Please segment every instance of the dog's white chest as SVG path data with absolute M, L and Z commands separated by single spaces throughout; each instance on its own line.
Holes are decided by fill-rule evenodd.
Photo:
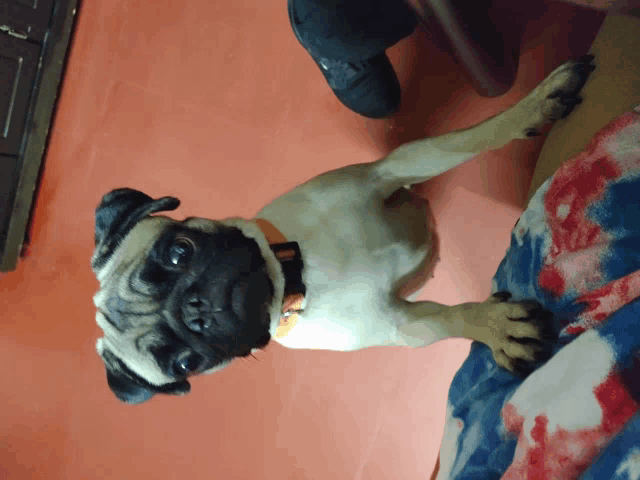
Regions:
M 382 200 L 362 185 L 357 176 L 329 175 L 313 181 L 276 200 L 260 212 L 260 217 L 269 220 L 291 241 L 298 242 L 303 256 L 304 268 L 302 273 L 307 292 L 304 309 L 295 326 L 286 336 L 276 340 L 287 347 L 349 351 L 376 345 L 394 344 L 398 320 L 394 314 L 393 293 L 395 287 L 404 276 L 414 271 L 427 256 L 429 245 L 425 244 L 427 229 L 415 229 L 420 220 L 424 225 L 424 212 L 417 207 L 409 206 L 392 211 L 382 209 Z
M 303 275 L 307 290 L 307 296 L 303 305 L 303 312 L 299 317 L 295 327 L 285 337 L 278 339 L 279 343 L 291 348 L 325 349 L 343 351 L 355 350 L 375 345 L 391 344 L 395 341 L 393 337 L 397 323 L 388 294 L 390 287 L 398 277 L 398 270 L 407 271 L 413 264 L 415 260 L 410 258 L 404 248 L 399 245 L 397 255 L 384 254 L 382 259 L 373 252 L 359 249 L 346 253 L 331 255 L 331 251 L 323 250 L 327 256 L 321 257 L 311 255 L 305 260 L 309 267 Z M 305 252 L 304 243 L 301 247 Z

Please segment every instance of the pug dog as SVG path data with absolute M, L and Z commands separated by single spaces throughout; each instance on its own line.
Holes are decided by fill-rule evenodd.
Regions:
M 407 294 L 421 284 L 436 261 L 436 236 L 426 214 L 426 205 L 406 188 L 449 170 L 485 150 L 500 148 L 514 139 L 524 139 L 539 134 L 542 126 L 565 117 L 581 100 L 578 95 L 593 67 L 591 55 L 561 65 L 522 100 L 503 112 L 471 128 L 405 144 L 377 162 L 348 166 L 320 175 L 274 200 L 251 219 L 212 220 L 192 217 L 179 221 L 157 213 L 176 209 L 180 202 L 174 197 L 154 198 L 128 187 L 112 191 L 104 196 L 95 213 L 95 246 L 91 264 L 100 286 L 94 298 L 97 322 L 103 333 L 96 347 L 106 367 L 108 386 L 119 400 L 132 404 L 145 402 L 156 394 L 187 394 L 190 376 L 215 372 L 275 340 L 286 347 L 351 351 L 374 346 L 425 346 L 448 337 L 465 337 L 488 345 L 499 367 L 523 375 L 548 358 L 554 335 L 550 314 L 534 301 L 509 301 L 509 292 L 498 292 L 485 301 L 448 306 L 428 301 L 408 301 Z

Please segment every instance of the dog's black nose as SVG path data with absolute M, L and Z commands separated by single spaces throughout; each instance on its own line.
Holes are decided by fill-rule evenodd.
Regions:
M 208 300 L 198 295 L 192 295 L 186 299 L 182 307 L 182 318 L 184 323 L 191 331 L 200 333 L 210 328 L 213 323 L 212 309 Z
M 185 319 L 185 323 L 190 330 L 196 332 L 200 333 L 206 330 L 210 327 L 212 323 L 211 319 L 195 318 L 186 320 Z

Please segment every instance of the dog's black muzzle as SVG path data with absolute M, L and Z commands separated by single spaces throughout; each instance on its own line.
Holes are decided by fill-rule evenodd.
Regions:
M 201 345 L 203 351 L 210 347 L 215 349 L 217 357 L 231 357 L 248 355 L 252 349 L 264 347 L 269 341 L 270 316 L 269 312 L 274 290 L 268 275 L 265 261 L 256 242 L 245 237 L 238 229 L 224 228 L 212 235 L 199 238 L 192 236 L 196 252 L 190 262 L 190 267 L 180 278 L 171 297 L 174 327 L 185 332 L 185 336 L 193 346 Z

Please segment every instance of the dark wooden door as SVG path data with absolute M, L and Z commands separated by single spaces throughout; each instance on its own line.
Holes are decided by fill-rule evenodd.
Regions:
M 19 38 L 26 39 L 40 43 L 44 41 L 45 35 L 48 29 L 53 4 L 53 0 L 1 0 L 0 7 L 0 30 Z
M 22 40 L 8 35 L 0 35 L 0 154 L 16 156 L 20 154 L 25 122 L 37 71 L 39 54 L 41 49 L 40 45 Z
M 0 272 L 15 269 L 25 237 L 37 180 L 61 77 L 76 10 L 77 0 L 0 0 Z

